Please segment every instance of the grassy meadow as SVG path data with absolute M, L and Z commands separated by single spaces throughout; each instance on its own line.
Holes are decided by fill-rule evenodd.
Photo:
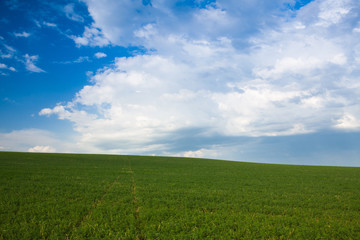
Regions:
M 277 165 L 223 161 L 202 159 L 155 157 L 99 155 L 13 153 L 0 152 L 0 239 L 175 239 L 360 239 L 360 168 Z

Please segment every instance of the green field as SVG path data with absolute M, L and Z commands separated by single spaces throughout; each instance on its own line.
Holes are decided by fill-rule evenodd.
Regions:
M 13 153 L 1 152 L 0 157 L 0 239 L 205 239 L 360 239 L 360 168 L 301 166 L 277 165 L 235 162 L 200 159 L 101 155 Z

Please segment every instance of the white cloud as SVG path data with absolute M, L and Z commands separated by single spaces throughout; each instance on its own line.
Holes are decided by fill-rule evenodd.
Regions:
M 343 129 L 360 129 L 360 119 L 355 118 L 352 114 L 346 113 L 338 120 L 337 119 L 337 123 L 335 126 L 336 128 Z
M 93 46 L 91 47 L 97 46 L 102 47 L 110 44 L 110 42 L 103 34 L 99 29 L 93 26 L 89 27 L 85 27 L 85 30 L 82 37 L 71 36 L 71 37 L 74 41 L 78 47 L 83 46 Z
M 21 32 L 23 33 L 14 33 L 14 36 L 19 37 L 25 37 L 26 38 L 30 36 L 32 34 L 25 32 Z
M 35 65 L 34 62 L 36 62 L 38 60 L 38 56 L 37 55 L 31 56 L 27 54 L 24 55 L 25 61 L 25 66 L 28 71 L 40 73 L 41 72 L 45 72 L 45 71 Z
M 191 151 L 187 151 L 177 154 L 176 156 L 182 157 L 197 158 L 216 158 L 220 155 L 216 150 L 212 149 L 198 149 L 200 150 Z
M 50 27 L 56 27 L 58 26 L 54 23 L 50 23 L 50 22 L 43 21 L 43 25 Z
M 129 1 L 131 0 L 117 1 L 107 0 L 103 2 L 92 0 L 87 0 L 85 1 L 88 6 L 88 10 L 90 14 L 95 21 L 95 25 L 92 27 L 101 29 L 105 39 L 108 39 L 109 42 L 127 46 L 134 38 L 134 32 L 151 21 L 151 20 L 155 20 L 150 11 L 154 8 L 149 5 L 143 5 L 141 1 Z M 158 2 L 152 2 L 152 6 L 157 6 Z
M 301 89 L 301 87 L 272 85 L 263 80 L 259 80 L 233 83 L 233 90 L 227 89 L 224 93 L 212 88 L 213 83 L 222 78 L 222 73 L 218 71 L 224 66 L 223 60 L 215 61 L 210 66 L 206 58 L 205 63 L 198 62 L 194 63 L 182 64 L 171 59 L 154 55 L 118 59 L 113 69 L 106 68 L 93 77 L 94 85 L 85 86 L 77 95 L 75 100 L 64 106 L 60 105 L 52 109 L 43 109 L 39 115 L 57 114 L 60 119 L 67 119 L 75 123 L 76 129 L 82 137 L 80 141 L 81 145 L 88 146 L 100 150 L 102 145 L 106 145 L 111 150 L 119 152 L 136 151 L 148 151 L 144 146 L 167 150 L 164 144 L 154 144 L 158 141 L 181 129 L 201 127 L 208 129 L 210 135 L 214 133 L 230 136 L 273 136 L 299 134 L 314 132 L 317 128 L 316 124 L 329 118 L 328 112 L 317 112 L 331 99 L 319 94 L 315 95 L 310 89 Z M 210 51 L 209 56 L 214 55 L 212 60 L 218 59 L 217 55 L 223 51 Z M 238 67 L 231 69 L 236 76 Z M 92 115 L 84 110 L 90 107 Z M 204 71 L 210 71 L 209 75 L 204 75 Z M 183 47 L 189 47 L 187 42 Z M 196 51 L 190 52 L 196 55 Z
M 70 3 L 72 4 L 68 4 L 64 7 L 64 11 L 67 17 L 68 18 L 74 21 L 80 22 L 84 22 L 84 18 L 78 14 L 76 12 L 75 14 L 74 8 L 74 4 Z
M 28 152 L 40 152 L 47 153 L 45 152 L 51 153 L 56 152 L 56 149 L 50 146 L 36 146 L 31 148 L 30 149 L 29 147 Z
M 81 56 L 77 58 L 77 59 L 69 61 L 55 62 L 58 63 L 63 64 L 67 64 L 78 63 L 89 62 L 91 61 L 88 56 Z
M 4 151 L 23 151 L 23 152 L 27 151 L 35 146 L 59 146 L 60 151 L 66 151 L 66 148 L 63 143 L 56 139 L 53 134 L 47 131 L 38 129 L 24 129 L 22 130 L 15 130 L 8 133 L 0 132 L 0 144 Z
M 351 0 L 344 0 L 340 1 L 336 0 L 329 0 L 325 1 L 317 1 L 320 2 L 319 6 L 320 10 L 318 15 L 319 19 L 319 21 L 316 25 L 325 26 L 330 26 L 330 25 L 339 23 L 350 11 L 351 9 Z
M 16 50 L 12 47 L 9 46 L 5 44 L 3 44 L 4 50 L 0 50 L 0 57 L 4 59 L 8 59 L 13 58 L 16 52 Z
M 12 58 L 13 56 L 13 55 L 9 53 L 7 54 L 1 54 L 0 57 L 3 58 Z
M 89 57 L 85 56 L 80 56 L 79 58 L 74 61 L 74 63 L 80 63 L 89 61 Z
M 154 31 L 163 36 L 173 34 L 177 34 L 181 36 L 188 36 L 195 39 L 200 39 L 213 40 L 221 36 L 233 37 L 238 44 L 244 44 L 243 39 L 258 31 L 265 26 L 276 26 L 278 22 L 276 16 L 285 14 L 282 10 L 284 4 L 293 4 L 293 0 L 277 0 L 265 3 L 261 0 L 243 1 L 222 0 L 207 4 L 203 1 L 195 1 L 193 5 L 206 5 L 200 8 L 196 7 L 180 8 L 175 2 L 163 1 L 151 1 L 151 4 L 146 4 L 141 1 L 134 1 L 126 0 L 122 1 L 110 0 L 103 1 L 89 0 L 84 0 L 88 7 L 88 11 L 95 22 L 94 25 L 102 30 L 105 37 L 111 41 L 111 43 L 123 46 L 138 44 L 147 46 L 157 41 L 147 42 Z
M 14 72 L 15 71 L 17 70 L 13 67 L 8 67 L 6 64 L 0 63 L 0 69 L 7 69 Z
M 321 130 L 334 128 L 334 119 L 338 119 L 335 128 L 357 128 L 358 118 L 354 114 L 359 108 L 360 87 L 358 77 L 360 57 L 358 37 L 353 30 L 360 17 L 351 11 L 360 5 L 357 1 L 344 1 L 342 6 L 330 6 L 333 2 L 329 0 L 315 1 L 295 12 L 277 11 L 285 1 L 270 1 L 263 5 L 256 1 L 219 1 L 214 5 L 191 9 L 186 12 L 176 11 L 169 2 L 153 1 L 152 6 L 130 1 L 117 1 L 111 5 L 109 0 L 105 4 L 88 0 L 87 4 L 94 23 L 90 28 L 86 28 L 82 37 L 74 37 L 74 41 L 80 46 L 104 46 L 111 43 L 120 45 L 139 44 L 152 51 L 146 55 L 116 59 L 113 65 L 101 69 L 92 76 L 91 83 L 78 92 L 73 101 L 41 110 L 40 115 L 56 115 L 73 123 L 75 131 L 80 135 L 77 144 L 86 150 L 122 153 L 177 153 L 188 156 L 208 156 L 222 147 L 211 144 L 205 146 L 201 145 L 188 149 L 172 149 L 168 139 L 184 143 L 193 141 L 194 137 L 207 140 L 219 136 L 227 139 L 241 137 L 284 136 L 313 133 Z M 343 116 L 344 111 L 351 114 Z
M 95 57 L 99 59 L 99 58 L 103 58 L 108 56 L 104 53 L 102 52 L 98 52 L 94 54 Z
M 308 30 L 295 30 L 282 32 L 274 34 L 266 33 L 261 37 L 267 37 L 267 41 L 275 42 L 279 45 L 265 43 L 259 38 L 259 49 L 252 52 L 254 56 L 258 61 L 254 70 L 255 75 L 265 79 L 273 78 L 278 79 L 284 78 L 284 76 L 305 75 L 311 79 L 320 69 L 324 69 L 330 66 L 335 65 L 343 66 L 347 61 L 345 46 L 340 45 L 338 42 L 318 35 L 310 29 Z
M 134 34 L 136 37 L 148 39 L 154 35 L 156 34 L 156 29 L 155 29 L 153 24 L 147 24 L 147 25 L 139 29 L 134 31 Z
M 5 48 L 9 51 L 13 53 L 16 52 L 16 51 L 17 50 L 12 47 L 8 45 L 4 44 Z

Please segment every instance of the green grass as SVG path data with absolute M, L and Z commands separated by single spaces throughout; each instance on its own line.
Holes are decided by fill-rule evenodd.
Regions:
M 205 239 L 360 239 L 360 168 L 275 165 L 221 161 L 201 159 L 154 157 L 94 155 L 17 153 L 4 153 L 0 154 L 0 239 Z

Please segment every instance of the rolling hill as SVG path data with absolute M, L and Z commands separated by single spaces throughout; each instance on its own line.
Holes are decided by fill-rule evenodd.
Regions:
M 184 158 L 106 155 L 18 153 L 0 152 L 0 239 L 208 239 L 360 239 L 360 168 L 312 166 L 279 165 Z

